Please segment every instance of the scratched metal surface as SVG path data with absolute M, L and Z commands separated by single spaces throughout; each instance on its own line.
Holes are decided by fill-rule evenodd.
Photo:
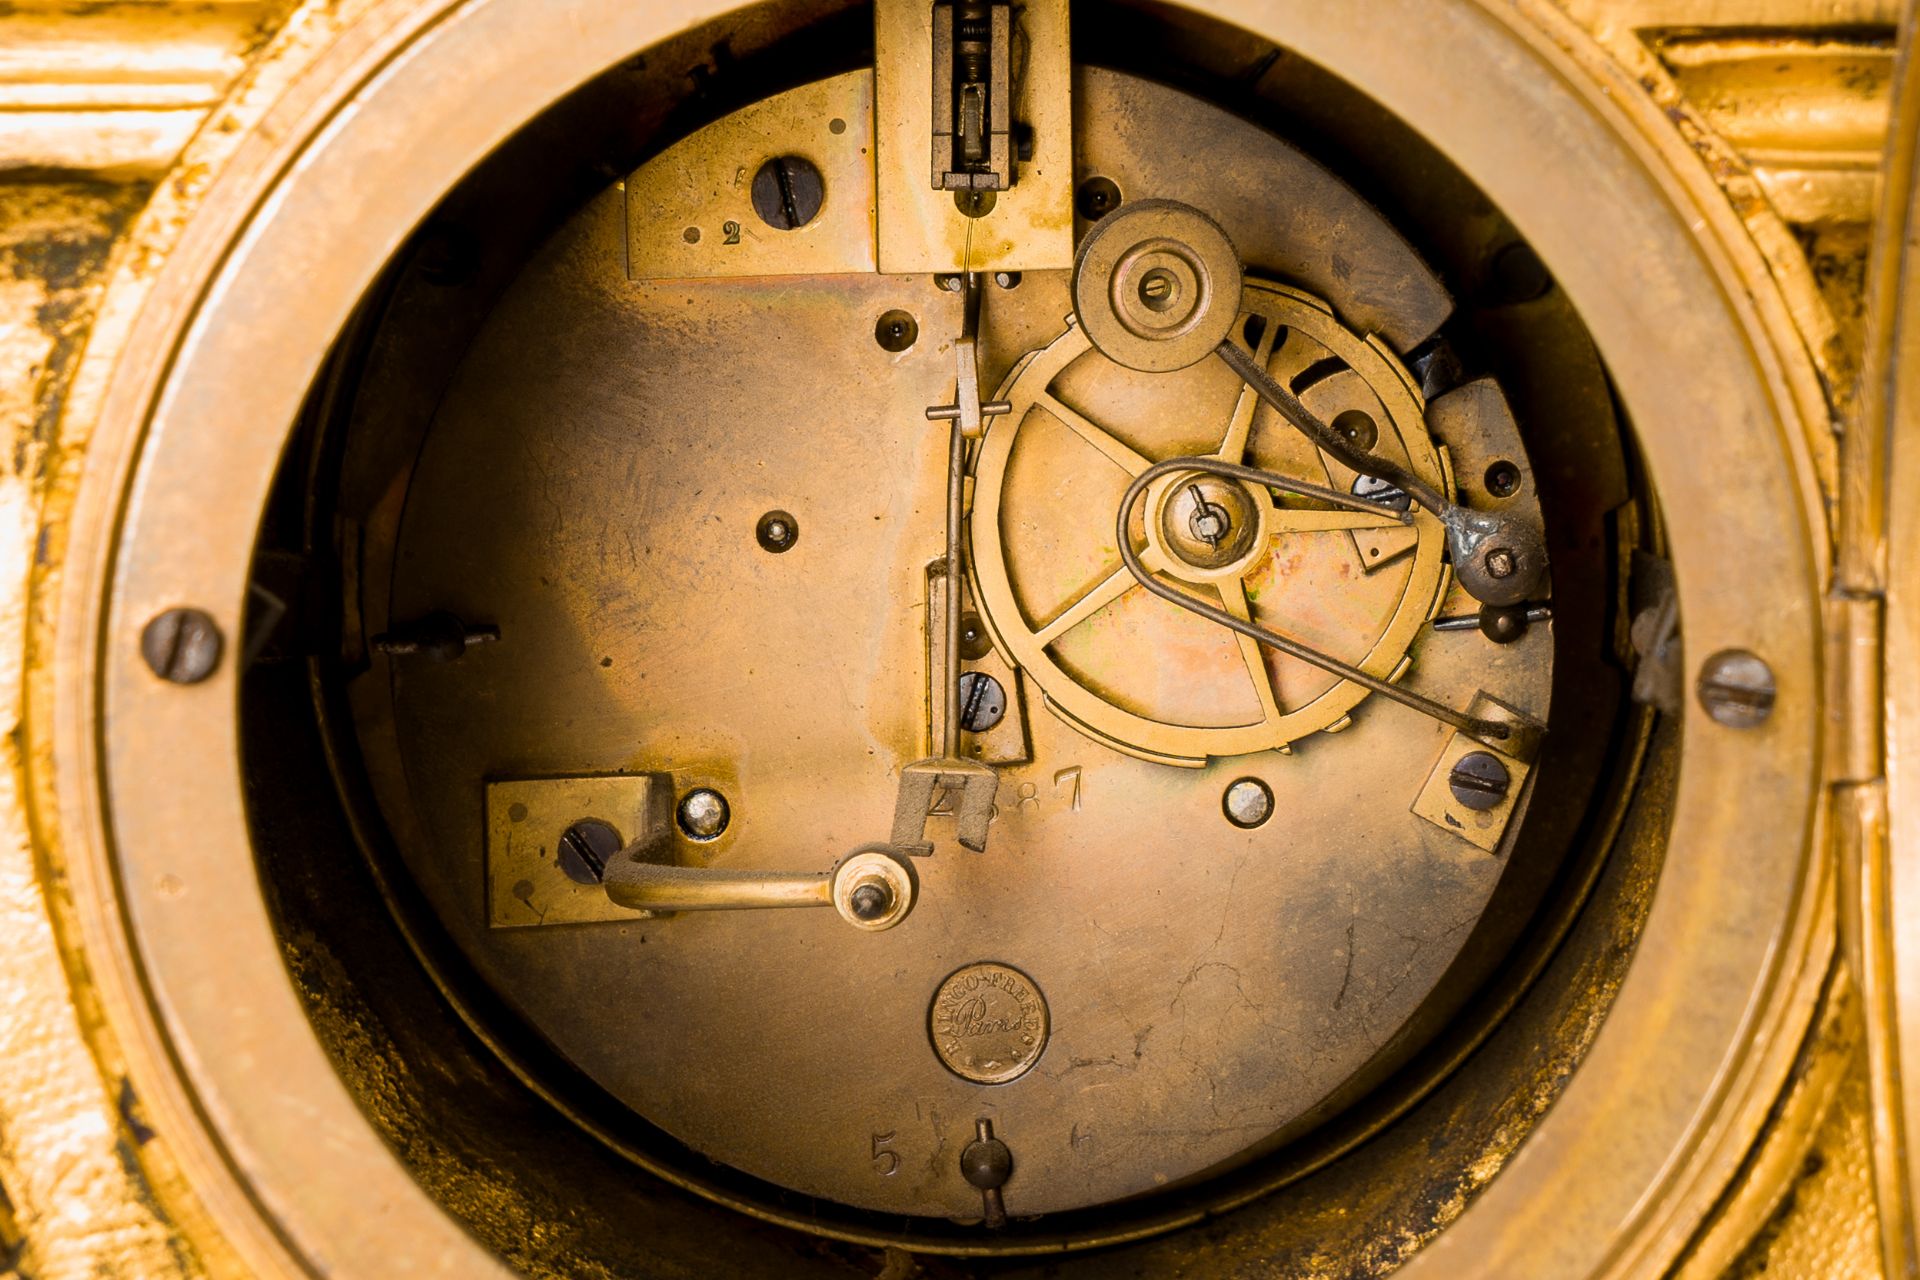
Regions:
M 820 912 L 714 914 L 638 923 L 489 932 L 484 923 L 482 778 L 657 768 L 728 791 L 737 817 L 726 838 L 685 855 L 718 866 L 815 870 L 889 829 L 896 768 L 924 751 L 924 566 L 941 554 L 943 438 L 921 411 L 950 396 L 958 302 L 924 278 L 877 277 L 633 286 L 621 271 L 619 203 L 597 202 L 545 249 L 492 317 L 445 399 L 417 470 L 395 567 L 394 616 L 443 608 L 500 625 L 504 638 L 457 664 L 401 666 L 392 691 L 405 781 L 385 794 L 411 870 L 475 966 L 548 1038 L 607 1089 L 703 1154 L 795 1190 L 877 1210 L 956 1218 L 981 1212 L 954 1161 L 978 1117 L 991 1117 L 1020 1164 L 1009 1213 L 1051 1212 L 1153 1191 L 1268 1147 L 1358 1073 L 1405 1056 L 1396 1035 L 1436 989 L 1502 876 L 1503 863 L 1407 812 L 1447 732 L 1398 706 L 1365 704 L 1350 729 L 1298 749 L 1186 770 L 1146 763 L 1096 745 L 1031 702 L 1031 762 L 1004 770 L 992 846 L 980 856 L 947 844 L 921 866 L 923 903 L 903 927 L 859 936 Z M 1039 1064 L 1011 1085 L 974 1086 L 943 1069 L 927 1042 L 928 1001 L 944 976 L 976 960 L 1015 965 L 1042 989 L 1055 1029 Z M 1490 676 L 1484 639 L 1469 631 L 1426 640 L 1409 681 L 1460 706 L 1490 679 L 1513 704 L 1545 714 L 1546 664 L 1510 653 Z M 1063 273 L 1035 273 L 987 301 L 993 376 L 1058 330 L 1068 307 Z M 1189 131 L 1195 107 L 1177 94 L 1135 88 L 1118 128 L 1081 148 L 1088 163 L 1139 173 L 1155 98 Z M 1248 773 L 1274 787 L 1279 817 L 1251 833 L 1223 821 L 1221 789 Z M 754 543 L 754 521 L 772 507 L 795 512 L 802 532 L 793 552 L 769 557 Z M 873 318 L 898 306 L 920 318 L 920 344 L 895 357 L 873 343 Z M 1361 576 L 1351 541 L 1339 537 L 1307 554 L 1327 581 Z M 1204 366 L 1170 398 L 1216 396 L 1223 419 L 1235 391 Z M 1252 129 L 1214 111 L 1210 144 L 1244 156 Z M 1150 624 L 1128 662 L 1160 662 Z M 1189 678 L 1245 680 L 1229 644 L 1227 665 Z

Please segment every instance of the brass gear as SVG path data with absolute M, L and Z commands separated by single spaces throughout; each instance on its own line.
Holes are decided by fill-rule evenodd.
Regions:
M 1061 653 L 1062 642 L 1141 591 L 1112 546 L 1113 509 L 1069 510 L 1075 526 L 1103 527 L 1105 563 L 1051 599 L 1043 598 L 1032 548 L 1049 539 L 1036 531 L 1017 473 L 1024 440 L 1062 427 L 1104 457 L 1121 485 L 1157 460 L 1064 401 L 1055 384 L 1083 359 L 1113 365 L 1094 348 L 1082 326 L 1072 322 L 1058 338 L 1021 360 L 996 395 L 1013 409 L 988 430 L 976 461 L 971 534 L 973 583 L 989 631 L 1004 655 L 1027 674 L 1056 713 L 1096 740 L 1147 760 L 1198 766 L 1213 758 L 1281 749 L 1312 733 L 1343 729 L 1368 691 L 1346 680 L 1322 683 L 1291 706 L 1283 702 L 1275 662 L 1255 640 L 1233 636 L 1256 714 L 1211 720 L 1180 714 L 1124 688 L 1127 675 L 1110 662 L 1077 662 Z M 1289 617 L 1258 608 L 1258 580 L 1278 572 L 1275 553 L 1296 535 L 1352 534 L 1354 576 L 1391 573 L 1399 586 L 1372 626 L 1343 629 L 1334 653 L 1383 678 L 1398 680 L 1411 665 L 1410 647 L 1450 585 L 1443 528 L 1436 517 L 1416 507 L 1410 528 L 1362 514 L 1277 506 L 1266 492 L 1225 486 L 1216 478 L 1172 476 L 1149 490 L 1138 538 L 1155 572 L 1229 611 L 1288 633 Z M 1407 371 L 1385 345 L 1347 329 L 1320 298 L 1285 285 L 1248 278 L 1243 285 L 1234 338 L 1283 376 L 1332 359 L 1350 373 L 1339 393 L 1378 418 L 1378 449 L 1450 494 L 1447 462 L 1425 426 L 1423 398 Z M 1236 464 L 1245 460 L 1260 409 L 1253 391 L 1243 385 L 1211 456 Z M 1137 666 L 1178 623 L 1175 606 L 1158 601 L 1128 624 Z M 1365 481 L 1315 450 L 1320 475 L 1298 474 L 1299 479 L 1367 492 Z M 1063 561 L 1097 559 L 1088 536 L 1079 536 Z M 1239 544 L 1249 514 L 1257 530 L 1251 550 Z M 1075 575 L 1057 562 L 1043 572 L 1050 582 Z M 1194 540 L 1216 532 L 1222 553 Z M 1146 445 L 1153 429 L 1131 433 Z M 1203 518 L 1196 534 L 1188 506 Z

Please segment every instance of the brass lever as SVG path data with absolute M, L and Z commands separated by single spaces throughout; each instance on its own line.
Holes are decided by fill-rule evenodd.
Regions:
M 883 931 L 900 923 L 911 911 L 917 897 L 917 881 L 908 862 L 883 845 L 869 845 L 856 850 L 826 871 L 792 873 L 686 867 L 644 860 L 655 842 L 643 837 L 608 861 L 602 882 L 610 899 L 620 907 L 657 912 L 790 908 L 831 906 L 847 923 L 866 931 Z

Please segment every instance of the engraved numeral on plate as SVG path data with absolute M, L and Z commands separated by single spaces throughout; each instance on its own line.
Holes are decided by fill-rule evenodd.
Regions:
M 890 1177 L 896 1175 L 901 1163 L 899 1154 L 889 1147 L 896 1137 L 896 1131 L 889 1131 L 882 1133 L 876 1132 L 871 1135 L 871 1156 L 875 1172 L 882 1177 Z
M 741 241 L 741 225 L 738 221 L 728 220 L 723 223 L 724 245 L 738 245 Z
M 1060 787 L 1067 783 L 1071 783 L 1070 805 L 1071 811 L 1078 812 L 1082 810 L 1082 768 L 1078 765 L 1056 771 L 1053 779 L 1057 793 Z

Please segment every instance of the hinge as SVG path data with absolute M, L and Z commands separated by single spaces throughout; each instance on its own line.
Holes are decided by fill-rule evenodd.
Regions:
M 1835 594 L 1826 600 L 1825 633 L 1827 687 L 1827 778 L 1833 784 L 1864 783 L 1879 779 L 1884 771 L 1883 692 L 1884 666 L 1882 645 L 1884 601 L 1878 594 Z

